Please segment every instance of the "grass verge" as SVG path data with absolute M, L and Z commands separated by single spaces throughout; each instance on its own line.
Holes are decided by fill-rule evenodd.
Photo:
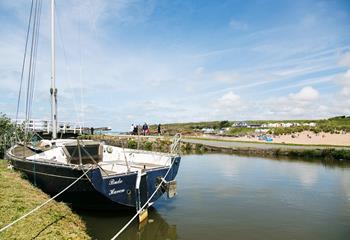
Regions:
M 75 214 L 71 210 L 66 204 L 60 202 L 52 201 L 32 214 L 18 222 L 0 234 L 0 239 L 91 239 L 86 232 L 86 228 L 84 222 Z M 32 185 L 26 180 L 21 177 L 20 173 L 7 168 L 7 161 L 0 159 L 0 229 L 15 220 L 50 198 L 50 197 Z

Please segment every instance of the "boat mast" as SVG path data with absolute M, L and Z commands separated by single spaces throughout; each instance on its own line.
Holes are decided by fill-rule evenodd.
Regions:
M 55 86 L 55 1 L 51 0 L 51 86 L 50 90 L 51 98 L 51 111 L 52 131 L 52 138 L 55 139 L 57 138 L 57 90 Z

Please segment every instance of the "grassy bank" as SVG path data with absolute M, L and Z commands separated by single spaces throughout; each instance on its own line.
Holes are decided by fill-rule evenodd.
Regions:
M 69 207 L 62 203 L 52 201 L 31 215 L 12 226 L 0 234 L 0 239 L 90 239 L 86 232 L 86 227 L 80 217 L 74 214 Z M 20 173 L 7 168 L 7 161 L 0 160 L 0 228 L 10 223 L 50 198 L 50 197 L 32 185 L 26 180 L 21 177 Z
M 203 146 L 207 151 L 218 152 L 233 153 L 242 155 L 246 155 L 264 157 L 285 157 L 302 159 L 307 160 L 314 160 L 314 159 L 326 161 L 345 161 L 350 162 L 350 150 L 342 149 L 327 148 L 321 149 L 298 149 L 276 148 L 266 148 L 266 149 L 250 147 L 242 147 L 224 148 L 209 146 Z
M 335 149 L 334 146 L 328 145 L 313 145 L 281 144 L 258 142 L 250 142 L 236 141 L 206 138 L 188 138 L 186 139 L 202 140 L 206 140 L 218 142 L 238 142 L 248 144 L 246 145 L 252 144 L 251 146 L 245 147 L 220 147 L 206 146 L 202 144 L 194 146 L 188 145 L 188 148 L 193 149 L 204 149 L 207 151 L 213 151 L 229 153 L 233 153 L 249 155 L 262 156 L 267 156 L 280 157 L 282 156 L 294 158 L 314 159 L 339 160 L 345 160 L 350 161 L 350 150 L 349 146 L 338 146 Z M 265 146 L 264 148 L 256 147 L 256 144 Z M 301 148 L 291 148 L 288 146 L 297 146 Z M 275 147 L 269 147 L 269 145 L 273 145 Z

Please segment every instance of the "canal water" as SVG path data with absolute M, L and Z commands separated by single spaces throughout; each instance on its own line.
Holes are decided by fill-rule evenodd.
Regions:
M 264 158 L 217 154 L 206 154 L 204 155 L 191 155 L 183 156 L 177 180 L 178 194 L 174 199 L 161 199 L 149 212 L 149 220 L 141 225 L 136 221 L 121 235 L 120 239 L 170 240 L 177 239 L 271 239 L 350 239 L 350 166 L 316 163 L 301 161 L 281 160 Z M 124 213 L 120 215 L 114 213 L 80 212 L 81 217 L 86 221 L 88 230 L 93 239 L 109 239 L 132 217 L 132 213 Z

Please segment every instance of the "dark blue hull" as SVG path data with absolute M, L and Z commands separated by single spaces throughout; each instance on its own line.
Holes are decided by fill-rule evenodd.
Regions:
M 121 175 L 102 176 L 100 169 L 93 169 L 89 174 L 92 184 L 96 190 L 112 201 L 124 205 L 132 207 L 136 207 L 139 200 L 140 206 L 143 206 L 156 190 L 158 185 L 167 173 L 165 180 L 170 181 L 174 180 L 177 174 L 180 163 L 180 157 L 176 157 L 172 159 L 173 163 L 169 171 L 169 167 L 163 167 L 150 169 L 144 172 L 141 177 L 139 191 L 136 190 L 136 185 L 138 174 L 136 171 Z M 150 203 L 154 202 L 165 193 L 165 188 L 159 188 L 155 195 L 151 198 Z
M 101 170 L 97 167 L 92 169 L 69 189 L 60 195 L 58 199 L 71 204 L 76 208 L 97 209 L 117 209 L 115 210 L 135 208 L 137 203 L 137 196 L 136 186 L 137 172 L 132 172 L 124 174 L 120 174 L 107 176 L 102 176 Z M 80 169 L 78 165 L 68 165 L 18 159 L 9 157 L 9 159 L 14 168 L 24 173 L 28 180 L 48 194 L 53 195 L 57 194 L 86 172 L 87 168 L 84 170 Z M 164 176 L 169 169 L 165 167 L 146 171 L 141 179 L 140 190 L 141 203 L 145 203 L 150 196 L 155 190 L 158 179 Z M 174 163 L 165 180 L 173 180 L 177 173 L 180 161 L 180 157 L 173 158 Z M 155 201 L 165 192 L 162 188 L 152 199 L 151 202 Z

